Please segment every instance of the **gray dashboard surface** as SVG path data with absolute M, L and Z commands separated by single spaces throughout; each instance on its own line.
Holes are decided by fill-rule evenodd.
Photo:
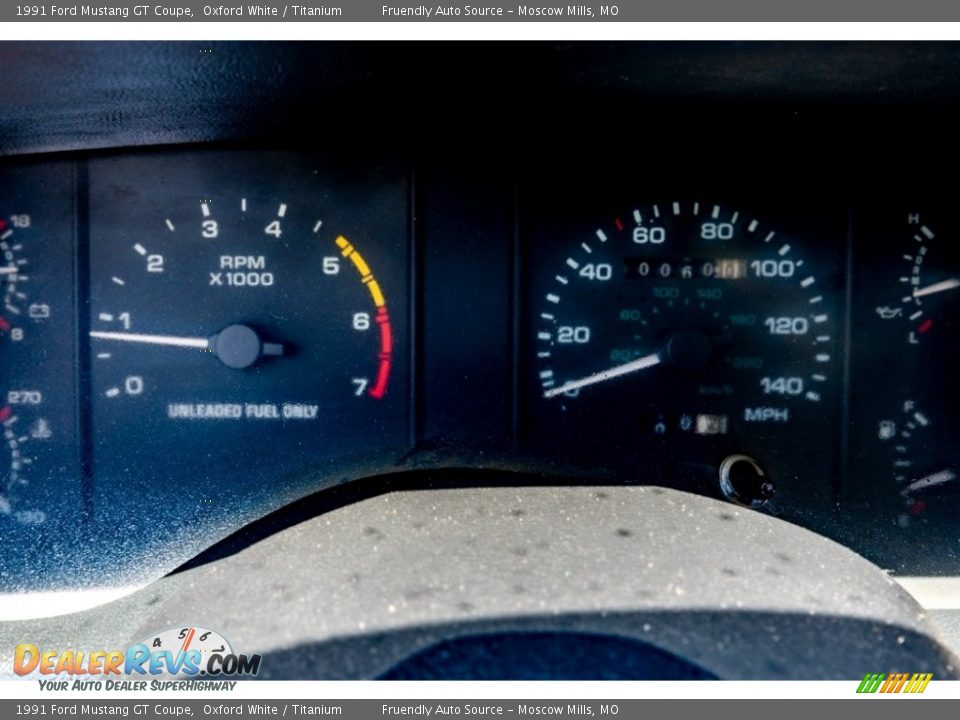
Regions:
M 235 553 L 177 572 L 114 602 L 81 613 L 0 624 L 0 674 L 9 676 L 13 646 L 27 640 L 48 648 L 126 647 L 161 629 L 189 624 L 217 629 L 241 652 L 264 654 L 261 678 L 376 678 L 416 652 L 454 638 L 504 632 L 592 633 L 636 640 L 672 654 L 722 679 L 804 678 L 857 679 L 868 671 L 929 671 L 939 678 L 959 677 L 957 658 L 943 647 L 922 608 L 886 574 L 842 546 L 780 520 L 701 497 L 654 487 L 530 487 L 403 491 L 370 498 L 283 529 Z

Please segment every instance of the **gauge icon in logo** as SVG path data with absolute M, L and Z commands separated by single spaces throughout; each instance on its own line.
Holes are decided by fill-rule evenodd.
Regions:
M 235 654 L 229 641 L 221 634 L 213 630 L 197 626 L 184 626 L 167 629 L 142 640 L 151 653 L 170 653 L 173 658 L 186 658 L 188 653 L 193 652 L 196 661 L 193 665 L 200 668 L 199 674 L 205 675 L 214 655 L 224 658 Z M 176 672 L 170 673 L 178 677 L 187 676 L 184 664 Z M 200 653 L 198 659 L 196 653 Z

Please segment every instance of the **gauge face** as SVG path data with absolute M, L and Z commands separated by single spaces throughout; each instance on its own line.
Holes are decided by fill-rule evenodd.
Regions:
M 388 393 L 393 352 L 393 334 L 385 292 L 360 250 L 346 237 L 323 227 L 323 221 L 279 200 L 274 206 L 258 205 L 244 197 L 221 203 L 203 202 L 193 209 L 196 218 L 191 222 L 187 212 L 170 212 L 163 225 L 167 236 L 157 238 L 152 245 L 132 241 L 123 253 L 98 263 L 110 276 L 98 285 L 90 333 L 96 366 L 94 392 L 124 410 L 125 418 L 137 413 L 162 414 L 170 421 L 251 421 L 314 422 L 326 417 L 348 415 L 357 407 L 382 401 Z M 284 234 L 297 239 L 285 242 Z
M 875 269 L 876 250 L 865 255 L 864 270 L 878 280 L 862 290 L 865 297 L 864 322 L 872 347 L 864 382 L 896 389 L 889 394 L 859 398 L 857 405 L 870 415 L 870 436 L 860 448 L 862 468 L 876 468 L 870 475 L 880 478 L 886 521 L 907 532 L 925 532 L 960 539 L 960 481 L 960 455 L 957 451 L 957 404 L 960 399 L 960 387 L 955 370 L 957 319 L 960 308 L 960 255 L 954 240 L 957 230 L 951 216 L 905 207 L 898 216 L 883 215 L 888 222 L 872 236 L 886 238 L 882 257 L 887 264 Z
M 75 378 L 73 346 L 73 279 L 72 196 L 69 184 L 71 173 L 29 165 L 0 171 L 0 282 L 3 298 L 0 314 L 0 424 L 3 440 L 0 456 L 0 526 L 7 535 L 25 531 L 41 537 L 60 522 L 66 527 L 75 522 L 83 506 L 75 428 Z M 20 549 L 12 542 L 4 561 L 12 564 Z M 42 564 L 37 558 L 31 559 L 35 568 Z
M 344 181 L 336 189 L 289 158 L 274 158 L 279 167 L 261 176 L 238 155 L 215 156 L 200 170 L 186 168 L 173 157 L 157 162 L 154 176 L 140 180 L 146 201 L 124 200 L 123 183 L 93 190 L 92 223 L 105 231 L 95 234 L 91 249 L 90 357 L 94 434 L 93 462 L 96 483 L 105 493 L 138 491 L 166 499 L 163 513 L 215 514 L 263 493 L 284 475 L 326 468 L 380 446 L 395 447 L 406 440 L 405 360 L 403 356 L 406 256 L 403 186 L 361 192 Z M 200 173 L 186 183 L 196 194 L 159 191 L 182 172 Z M 170 501 L 169 483 L 185 487 L 184 507 Z M 375 221 L 354 218 L 352 210 L 377 217 Z M 376 214 L 354 198 L 380 205 Z M 216 192 L 205 188 L 226 183 L 227 189 Z M 121 167 L 104 171 L 125 178 Z
M 835 268 L 824 271 L 799 238 L 748 212 L 707 202 L 676 202 L 641 204 L 565 241 L 562 251 L 538 256 L 530 343 L 535 389 L 530 400 L 537 435 L 596 458 L 599 450 L 616 456 L 616 462 L 640 462 L 647 457 L 667 457 L 673 472 L 715 476 L 725 457 L 745 457 L 751 467 L 763 468 L 775 487 L 793 480 L 776 474 L 775 466 L 799 436 L 815 441 L 826 434 L 822 420 L 834 412 L 838 347 Z M 736 499 L 754 505 L 759 497 Z
M 22 524 L 41 525 L 45 523 L 48 510 L 36 502 L 37 498 L 31 491 L 31 467 L 36 460 L 35 447 L 52 439 L 51 423 L 45 416 L 45 389 L 42 384 L 23 385 L 23 365 L 29 366 L 24 350 L 43 341 L 41 322 L 50 318 L 51 310 L 49 303 L 32 301 L 30 295 L 30 276 L 32 272 L 26 248 L 34 244 L 34 219 L 28 213 L 15 213 L 0 218 L 0 252 L 3 264 L 0 268 L 3 284 L 3 314 L 0 318 L 0 334 L 4 347 L 5 402 L 0 408 L 0 423 L 3 429 L 4 450 L 7 455 L 2 464 L 5 477 L 0 492 L 0 513 Z

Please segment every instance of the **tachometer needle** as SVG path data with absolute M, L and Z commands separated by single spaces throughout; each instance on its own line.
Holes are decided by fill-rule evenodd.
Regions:
M 662 359 L 660 353 L 654 353 L 615 367 L 575 380 L 567 382 L 557 387 L 545 391 L 543 396 L 548 399 L 578 389 L 603 382 L 651 367 L 661 363 Z
M 960 279 L 956 278 L 952 278 L 947 280 L 935 283 L 923 288 L 914 289 L 913 293 L 913 297 L 918 298 L 954 289 L 960 288 Z
M 172 346 L 190 348 L 206 349 L 210 347 L 210 338 L 159 335 L 121 332 L 90 331 L 89 335 L 92 338 L 125 342 Z

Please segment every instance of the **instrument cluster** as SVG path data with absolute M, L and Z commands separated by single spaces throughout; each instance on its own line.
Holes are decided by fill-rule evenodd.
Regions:
M 5 589 L 77 584 L 94 572 L 106 584 L 168 571 L 245 524 L 309 494 L 362 478 L 389 477 L 396 487 L 447 470 L 512 470 L 518 483 L 648 483 L 680 488 L 783 517 L 839 539 L 889 567 L 907 568 L 919 541 L 945 548 L 941 562 L 951 562 L 960 536 L 956 351 L 960 268 L 956 217 L 948 192 L 918 184 L 852 175 L 830 177 L 799 159 L 789 172 L 717 158 L 717 167 L 693 174 L 652 152 L 615 171 L 595 157 L 558 165 L 521 161 L 479 180 L 465 169 L 430 173 L 408 157 L 360 159 L 310 152 L 190 147 L 7 160 L 0 166 L 0 247 L 3 456 L 0 460 L 0 526 L 11 541 L 0 563 Z M 110 545 L 75 558 L 108 528 L 115 529 Z

